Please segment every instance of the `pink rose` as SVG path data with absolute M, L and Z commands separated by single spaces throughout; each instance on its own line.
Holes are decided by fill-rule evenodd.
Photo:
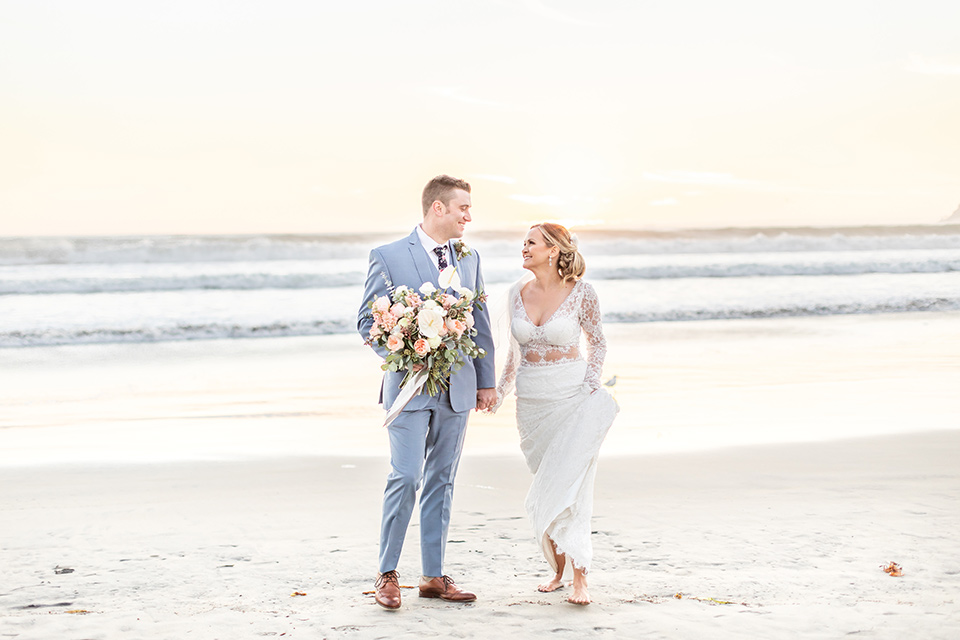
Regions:
M 385 313 L 389 311 L 390 307 L 390 299 L 386 296 L 382 296 L 377 298 L 374 304 L 373 308 L 378 312 Z
M 414 346 L 414 350 L 418 355 L 422 357 L 426 355 L 430 351 L 430 347 L 428 343 L 425 339 L 421 338 L 415 342 Z
M 464 315 L 464 320 L 467 327 L 472 330 L 474 326 L 474 318 L 471 312 L 467 311 Z
M 374 324 L 369 331 L 369 335 L 371 339 L 375 339 L 381 336 L 383 332 L 381 328 L 376 324 Z
M 457 298 L 449 294 L 444 294 L 442 300 L 443 308 L 449 310 L 453 304 L 457 303 Z
M 402 316 L 406 310 L 406 307 L 400 303 L 395 303 L 390 309 L 390 313 L 397 317 Z
M 392 334 L 388 337 L 386 346 L 391 352 L 395 352 L 400 350 L 403 346 L 404 342 L 401 336 L 394 334 Z
M 466 327 L 466 325 L 462 322 L 448 317 L 445 322 L 445 327 L 447 331 L 455 334 L 459 338 L 462 334 Z

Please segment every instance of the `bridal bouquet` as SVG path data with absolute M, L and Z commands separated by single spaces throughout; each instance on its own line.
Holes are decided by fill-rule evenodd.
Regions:
M 424 390 L 431 396 L 448 387 L 450 373 L 464 366 L 465 358 L 485 357 L 485 351 L 471 339 L 477 334 L 474 324 L 473 310 L 487 299 L 481 290 L 474 291 L 462 286 L 455 267 L 451 266 L 441 271 L 439 281 L 441 289 L 437 289 L 431 282 L 424 282 L 417 292 L 405 286 L 393 287 L 387 283 L 392 293 L 367 302 L 373 321 L 367 343 L 383 347 L 389 352 L 382 366 L 384 370 L 406 372 L 401 384 L 401 394 L 389 409 L 385 426 L 391 422 L 413 396 Z M 446 293 L 447 288 L 455 290 L 457 295 Z

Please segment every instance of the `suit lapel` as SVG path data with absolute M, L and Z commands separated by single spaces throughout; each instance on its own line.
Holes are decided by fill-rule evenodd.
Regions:
M 458 267 L 458 274 L 459 272 L 459 261 L 457 258 L 456 252 L 454 248 L 454 244 L 452 240 L 447 242 L 447 255 L 450 256 L 450 264 L 453 266 Z
M 409 250 L 422 284 L 424 282 L 431 282 L 438 287 L 438 279 L 439 273 L 436 268 L 427 257 L 415 229 L 409 237 Z
M 469 255 L 464 256 L 462 260 L 458 260 L 455 252 L 451 243 L 450 251 L 453 258 L 454 263 L 457 267 L 457 273 L 461 282 L 461 286 L 471 289 L 474 288 L 476 280 L 476 263 Z

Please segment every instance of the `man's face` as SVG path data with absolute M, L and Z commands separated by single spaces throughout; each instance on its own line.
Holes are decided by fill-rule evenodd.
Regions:
M 441 222 L 445 231 L 450 238 L 460 238 L 463 236 L 466 224 L 472 220 L 470 210 L 472 206 L 470 193 L 460 189 L 455 189 L 445 209 L 444 215 Z

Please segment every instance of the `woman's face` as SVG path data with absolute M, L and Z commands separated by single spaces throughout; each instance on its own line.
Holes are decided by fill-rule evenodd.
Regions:
M 539 228 L 533 228 L 528 231 L 524 240 L 522 252 L 523 262 L 523 268 L 530 269 L 534 269 L 548 263 L 549 258 L 556 253 L 555 248 L 547 246 L 546 242 Z

